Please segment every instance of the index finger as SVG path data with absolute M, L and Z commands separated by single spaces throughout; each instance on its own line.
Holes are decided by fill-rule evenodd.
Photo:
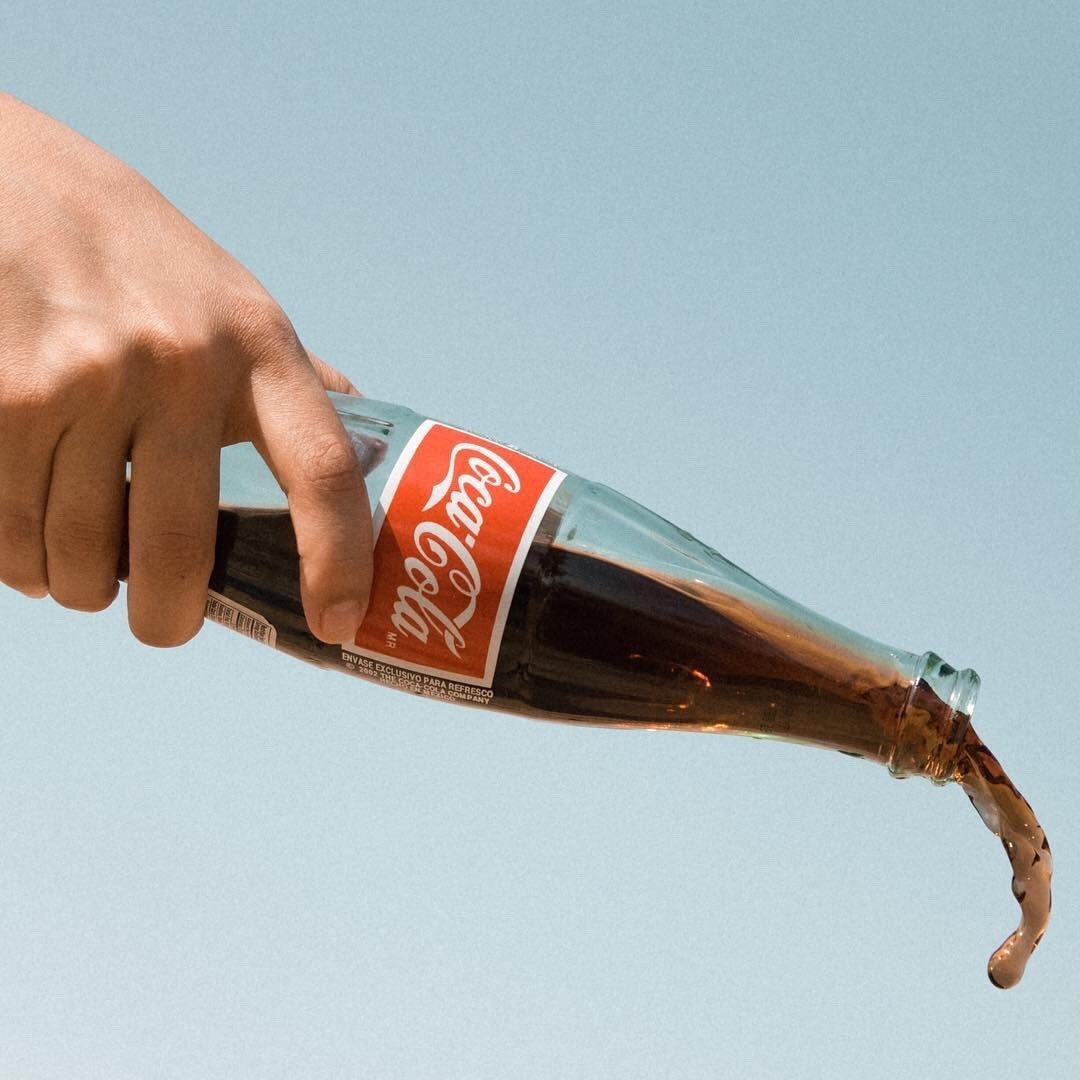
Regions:
M 308 625 L 317 638 L 329 643 L 351 643 L 366 611 L 372 577 L 372 522 L 365 484 L 354 447 L 306 356 L 300 348 L 296 361 L 269 369 L 260 366 L 251 373 L 252 414 L 257 429 L 252 439 L 287 496 L 299 553 L 301 596 Z

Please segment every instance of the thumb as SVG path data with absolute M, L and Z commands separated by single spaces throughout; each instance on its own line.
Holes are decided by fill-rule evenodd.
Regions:
M 363 396 L 347 377 L 314 354 L 308 351 L 307 356 L 317 376 L 326 390 L 359 397 Z

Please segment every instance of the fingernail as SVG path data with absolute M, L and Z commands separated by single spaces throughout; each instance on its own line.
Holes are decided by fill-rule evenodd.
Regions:
M 324 637 L 330 641 L 343 644 L 353 644 L 363 614 L 358 604 L 351 600 L 331 605 L 324 610 L 321 622 Z

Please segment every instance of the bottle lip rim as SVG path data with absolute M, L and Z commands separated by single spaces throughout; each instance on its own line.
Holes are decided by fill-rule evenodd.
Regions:
M 914 771 L 926 776 L 935 784 L 945 784 L 954 778 L 958 752 L 967 735 L 980 686 L 980 678 L 972 668 L 955 669 L 934 652 L 928 652 L 920 656 L 915 666 L 907 697 L 900 715 L 896 739 L 886 766 L 894 777 L 902 778 Z M 915 697 L 921 684 L 926 684 L 945 707 L 942 724 L 943 738 L 927 760 L 917 763 L 910 759 L 910 748 L 905 746 L 904 732 Z

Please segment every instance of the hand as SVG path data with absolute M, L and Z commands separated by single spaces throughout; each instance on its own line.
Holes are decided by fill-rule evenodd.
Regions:
M 31 596 L 51 595 L 69 609 L 101 610 L 114 600 L 126 510 L 129 568 L 127 598 L 130 629 L 144 643 L 163 646 L 188 641 L 202 623 L 216 530 L 219 448 L 238 441 L 253 441 L 287 495 L 298 543 L 304 608 L 311 630 L 327 643 L 351 640 L 366 608 L 371 572 L 371 526 L 368 502 L 354 450 L 323 388 L 353 391 L 347 380 L 306 353 L 285 314 L 249 272 L 200 231 L 135 171 L 71 130 L 6 95 L 0 94 L 0 581 Z M 131 461 L 130 495 L 125 509 L 125 473 Z

